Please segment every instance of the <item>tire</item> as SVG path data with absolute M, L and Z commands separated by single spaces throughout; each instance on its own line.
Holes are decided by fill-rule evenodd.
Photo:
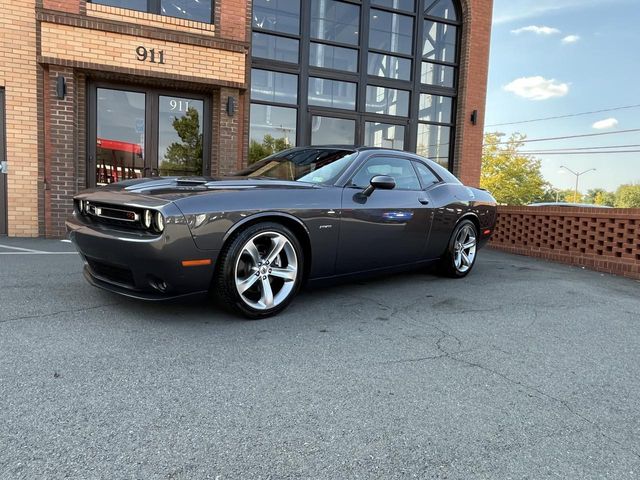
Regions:
M 232 311 L 249 319 L 260 319 L 275 315 L 284 310 L 291 302 L 300 289 L 304 268 L 303 250 L 297 237 L 283 225 L 273 222 L 263 222 L 248 227 L 235 234 L 220 254 L 214 286 L 216 295 L 223 305 Z
M 446 251 L 440 261 L 440 272 L 445 276 L 452 278 L 462 278 L 467 276 L 472 270 L 476 262 L 478 248 L 477 244 L 478 234 L 478 230 L 473 222 L 469 220 L 462 220 L 456 227 L 453 232 Z

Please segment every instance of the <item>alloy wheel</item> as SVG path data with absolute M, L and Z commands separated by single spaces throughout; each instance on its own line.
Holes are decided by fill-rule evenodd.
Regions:
M 456 269 L 461 273 L 465 273 L 473 267 L 477 249 L 477 242 L 475 229 L 469 224 L 462 227 L 455 238 L 454 249 L 454 264 Z
M 249 306 L 257 310 L 269 310 L 275 308 L 288 298 L 294 288 L 298 275 L 298 260 L 294 246 L 286 236 L 278 232 L 268 231 L 259 233 L 245 243 L 236 261 L 235 270 L 235 285 L 240 298 Z

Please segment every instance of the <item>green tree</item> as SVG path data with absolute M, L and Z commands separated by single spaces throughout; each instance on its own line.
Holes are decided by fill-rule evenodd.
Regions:
M 640 208 L 640 184 L 634 185 L 630 184 L 620 186 L 616 192 L 615 197 L 615 207 L 620 208 Z
M 287 138 L 275 138 L 268 134 L 264 136 L 262 143 L 252 139 L 249 146 L 249 164 L 254 163 L 261 160 L 274 153 L 290 148 L 289 142 Z
M 615 200 L 615 193 L 609 192 L 601 188 L 596 188 L 588 191 L 584 199 L 585 202 L 597 205 L 606 206 L 614 206 Z
M 582 193 L 578 192 L 576 193 L 574 189 L 570 189 L 566 190 L 560 191 L 559 198 L 561 202 L 572 203 L 586 203 Z
M 523 205 L 545 199 L 545 191 L 549 186 L 542 176 L 540 169 L 541 165 L 539 160 L 519 152 L 526 137 L 517 133 L 513 134 L 508 140 L 504 141 L 504 135 L 499 133 L 489 133 L 485 135 L 482 159 L 481 187 L 490 191 L 500 204 L 515 205 Z
M 194 108 L 190 106 L 183 117 L 176 117 L 172 123 L 174 129 L 180 138 L 182 142 L 174 142 L 168 147 L 163 160 L 160 166 L 160 171 L 161 175 L 171 175 L 187 173 L 195 173 L 199 174 L 202 170 L 203 146 L 203 136 L 200 132 L 199 112 Z

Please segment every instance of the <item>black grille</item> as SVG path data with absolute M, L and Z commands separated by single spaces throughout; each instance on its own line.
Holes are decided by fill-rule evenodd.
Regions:
M 111 282 L 133 287 L 134 287 L 133 273 L 128 268 L 120 267 L 87 257 L 87 261 L 92 272 L 98 277 Z
M 118 207 L 109 205 L 90 203 L 89 212 L 89 216 L 94 222 L 121 227 L 128 229 L 141 230 L 145 230 L 142 221 L 143 210 L 127 207 Z

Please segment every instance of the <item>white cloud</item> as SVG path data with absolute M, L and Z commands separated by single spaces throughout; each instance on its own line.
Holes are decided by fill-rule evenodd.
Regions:
M 595 129 L 601 130 L 606 129 L 610 129 L 616 127 L 619 123 L 617 119 L 613 118 L 609 118 L 594 123 L 592 126 Z
M 561 33 L 559 29 L 546 26 L 541 26 L 529 25 L 531 26 L 522 27 L 511 31 L 511 33 L 518 35 L 522 33 L 534 33 L 538 35 L 552 35 Z
M 580 36 L 576 35 L 568 35 L 562 39 L 562 43 L 565 44 L 572 44 L 577 42 L 580 40 Z
M 566 96 L 569 92 L 569 84 L 559 82 L 554 79 L 546 79 L 541 76 L 535 76 L 531 77 L 525 77 L 519 78 L 504 86 L 504 90 L 526 99 L 539 101 L 540 100 L 545 100 L 556 97 L 561 97 Z

